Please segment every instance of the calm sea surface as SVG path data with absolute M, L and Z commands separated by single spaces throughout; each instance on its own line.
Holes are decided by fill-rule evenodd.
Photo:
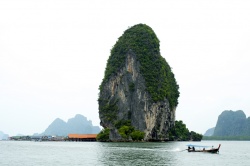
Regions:
M 193 166 L 197 165 L 202 166 L 212 165 L 217 166 L 250 166 L 250 142 L 246 141 L 213 141 L 191 142 L 181 142 L 159 143 L 111 143 L 89 142 L 46 142 L 12 141 L 0 141 L 0 166 L 10 165 L 17 166 L 51 166 L 49 165 L 58 166 L 97 165 L 128 165 L 132 166 L 135 165 L 157 165 L 180 166 Z M 187 151 L 183 151 L 188 143 L 203 145 L 214 145 L 216 148 L 220 142 L 221 144 L 220 154 L 196 153 L 188 153 Z

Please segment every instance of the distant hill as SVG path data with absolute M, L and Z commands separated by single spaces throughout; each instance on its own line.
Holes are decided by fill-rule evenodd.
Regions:
M 7 140 L 9 136 L 10 135 L 3 133 L 1 130 L 0 133 L 0 140 Z
M 213 136 L 250 136 L 250 117 L 246 118 L 246 116 L 244 112 L 240 110 L 236 111 L 226 110 L 227 111 L 223 111 L 219 116 L 218 119 L 214 132 Z
M 215 133 L 214 132 L 215 127 L 209 129 L 205 132 L 204 136 L 211 136 Z
M 91 120 L 87 120 L 87 118 L 82 115 L 78 114 L 73 118 L 67 120 L 69 121 L 67 123 L 59 118 L 55 119 L 41 135 L 53 135 L 62 136 L 66 136 L 71 133 L 78 134 L 96 134 L 100 132 L 100 128 L 97 126 L 93 126 Z

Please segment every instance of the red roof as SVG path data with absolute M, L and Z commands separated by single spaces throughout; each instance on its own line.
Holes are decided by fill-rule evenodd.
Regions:
M 96 139 L 97 135 L 98 134 L 68 134 L 68 138 L 79 138 L 92 139 Z

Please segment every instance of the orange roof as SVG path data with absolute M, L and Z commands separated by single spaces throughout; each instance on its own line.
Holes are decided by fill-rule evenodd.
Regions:
M 68 138 L 80 138 L 91 139 L 89 138 L 95 139 L 97 136 L 97 134 L 68 134 Z

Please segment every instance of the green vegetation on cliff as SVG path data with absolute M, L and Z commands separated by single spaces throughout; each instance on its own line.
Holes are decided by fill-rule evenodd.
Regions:
M 169 133 L 168 132 L 169 141 L 202 141 L 200 140 L 204 137 L 202 135 L 197 133 L 193 131 L 189 132 L 188 128 L 186 128 L 186 126 L 181 120 L 179 121 L 175 121 L 175 126 L 171 129 Z M 116 124 L 115 124 L 118 129 L 119 133 L 124 141 L 129 141 L 130 137 L 133 141 L 139 141 L 143 140 L 145 133 L 135 129 L 132 125 L 131 127 L 131 122 L 128 120 L 120 120 L 122 121 L 117 121 Z M 106 128 L 107 129 L 104 129 L 98 134 L 97 139 L 99 141 L 110 141 L 109 136 L 109 134 L 110 130 Z M 205 138 L 208 139 L 208 137 Z
M 138 24 L 126 30 L 122 36 L 118 40 L 112 49 L 111 54 L 108 60 L 105 72 L 105 76 L 100 86 L 100 90 L 102 90 L 104 84 L 111 76 L 116 74 L 122 67 L 124 67 L 126 57 L 129 51 L 132 51 L 136 56 L 140 63 L 140 71 L 144 78 L 147 90 L 151 95 L 154 102 L 164 100 L 165 96 L 168 100 L 172 109 L 178 105 L 179 90 L 178 92 L 179 87 L 172 72 L 170 67 L 164 58 L 160 54 L 159 45 L 159 41 L 156 35 L 152 29 L 148 26 L 144 24 Z M 133 86 L 131 83 L 130 90 L 133 90 Z
M 138 130 L 134 130 L 136 129 L 132 126 L 130 125 L 124 125 L 122 126 L 118 129 L 119 133 L 124 140 L 127 141 L 131 138 L 133 141 L 141 141 L 144 137 L 145 133 Z
M 132 139 L 132 140 L 137 141 L 139 141 L 143 139 L 145 135 L 145 133 L 138 130 L 134 130 L 130 135 Z
M 116 115 L 118 110 L 118 106 L 116 105 L 118 101 L 118 100 L 115 101 L 110 103 L 106 100 L 103 100 L 99 99 L 98 101 L 100 105 L 100 102 L 102 106 L 99 107 L 99 113 L 101 113 L 105 120 L 110 122 L 113 123 L 116 118 L 117 120 L 117 115 Z
M 175 121 L 175 124 L 174 129 L 173 127 L 169 133 L 169 138 L 170 140 L 185 141 L 190 141 L 188 140 L 196 141 L 200 141 L 202 139 L 202 135 L 197 133 L 193 131 L 189 132 L 189 131 L 185 124 L 180 120 L 181 121 Z
M 98 134 L 96 140 L 97 138 L 97 142 L 98 141 L 104 142 L 109 141 L 109 135 L 110 131 L 107 127 L 106 129 L 104 129 Z
M 139 141 L 143 140 L 145 133 L 138 130 L 135 130 L 133 126 L 129 125 L 124 125 L 122 126 L 118 129 L 119 133 L 121 136 L 124 142 L 125 141 L 129 141 L 130 137 L 133 141 Z M 109 137 L 110 131 L 107 127 L 106 129 L 103 129 L 97 136 L 97 141 L 105 142 L 110 141 Z

